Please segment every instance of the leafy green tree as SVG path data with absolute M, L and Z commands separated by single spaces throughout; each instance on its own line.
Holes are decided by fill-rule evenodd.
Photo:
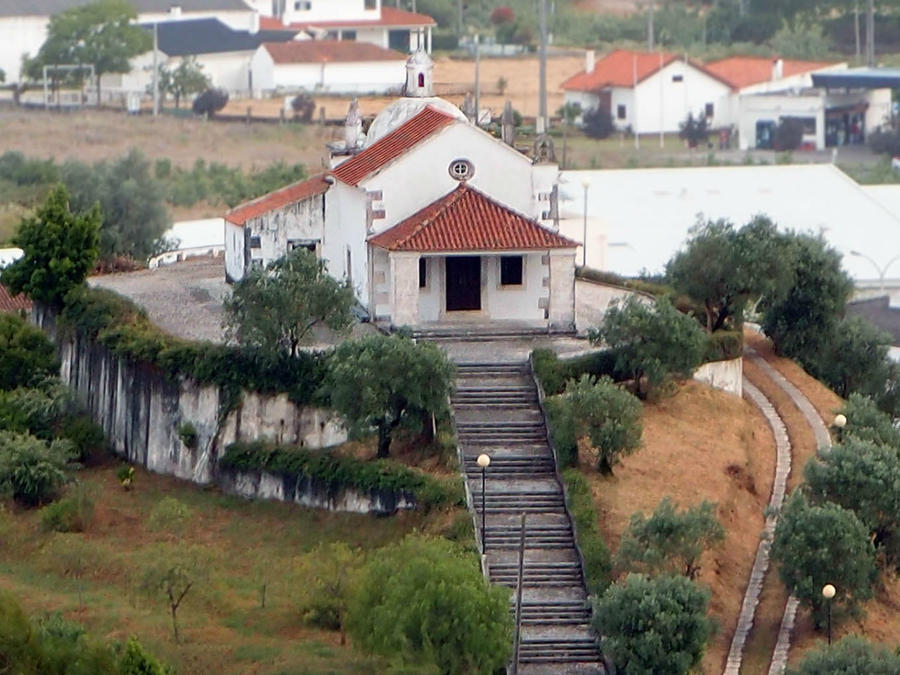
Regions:
M 492 673 L 506 665 L 511 651 L 512 623 L 509 611 L 509 590 L 485 583 L 476 558 L 447 540 L 410 535 L 400 542 L 378 550 L 363 570 L 358 591 L 354 595 L 347 614 L 348 631 L 356 644 L 366 652 L 381 654 L 404 663 L 433 668 L 449 675 L 468 673 Z
M 40 663 L 41 655 L 39 639 L 28 618 L 24 613 L 15 598 L 9 592 L 0 590 L 0 672 L 28 675 L 37 674 L 37 669 Z
M 99 104 L 101 91 L 101 76 L 108 73 L 126 73 L 131 71 L 130 59 L 152 48 L 152 39 L 149 33 L 135 24 L 137 17 L 135 8 L 125 0 L 95 0 L 89 4 L 78 6 L 51 16 L 46 40 L 35 58 L 28 61 L 27 68 L 32 79 L 36 80 L 42 77 L 41 67 L 59 64 L 92 64 L 97 78 L 97 98 Z
M 95 205 L 89 211 L 78 213 L 69 210 L 69 195 L 65 187 L 59 186 L 52 189 L 46 200 L 33 215 L 23 219 L 12 242 L 23 249 L 24 256 L 4 269 L 0 275 L 0 281 L 14 293 L 25 293 L 35 301 L 57 307 L 61 306 L 63 298 L 68 291 L 82 284 L 96 261 L 98 250 L 99 208 Z
M 175 100 L 176 108 L 180 108 L 180 100 L 193 94 L 203 92 L 211 86 L 211 79 L 202 72 L 203 65 L 198 63 L 195 56 L 183 57 L 180 64 L 173 70 L 166 72 L 166 76 L 161 79 L 160 87 L 173 96 Z
M 852 436 L 845 439 L 842 444 L 820 451 L 819 456 L 806 463 L 805 474 L 808 494 L 814 503 L 833 502 L 854 513 L 874 536 L 873 541 L 876 547 L 885 547 L 892 558 L 900 554 L 900 460 L 900 449 L 858 440 Z
M 667 266 L 667 275 L 676 289 L 704 303 L 707 320 L 707 331 L 711 333 L 725 327 L 726 321 L 731 320 L 740 326 L 745 307 L 765 295 L 778 297 L 783 294 L 790 279 L 791 263 L 775 224 L 764 216 L 757 216 L 737 231 L 727 220 L 699 221 L 691 231 L 687 245 L 670 260 Z
M 763 330 L 772 339 L 777 353 L 799 360 L 805 367 L 813 366 L 833 335 L 844 307 L 852 291 L 853 283 L 841 266 L 841 255 L 834 249 L 829 247 L 823 237 L 795 233 L 785 238 L 785 246 L 789 247 L 794 264 L 793 277 L 788 291 L 779 298 L 764 299 Z
M 173 638 L 176 643 L 180 642 L 179 626 L 177 616 L 178 611 L 191 590 L 202 584 L 205 580 L 206 563 L 202 550 L 194 546 L 180 545 L 176 548 L 162 547 L 148 553 L 149 560 L 145 566 L 143 578 L 140 585 L 140 590 L 149 597 L 162 600 L 166 605 L 171 617 Z
M 41 661 L 38 671 L 41 675 L 120 675 L 112 650 L 108 646 L 90 639 L 81 625 L 64 619 L 58 612 L 38 619 L 35 627 L 41 643 Z
M 59 366 L 54 345 L 41 330 L 20 317 L 12 314 L 1 314 L 0 319 L 0 390 L 11 390 L 20 387 L 31 387 L 58 373 Z
M 895 428 L 889 415 L 880 410 L 872 398 L 856 393 L 851 393 L 840 412 L 847 418 L 847 423 L 842 433 L 844 439 L 855 439 L 900 448 L 900 430 Z
M 679 138 L 686 141 L 691 149 L 695 148 L 699 145 L 708 143 L 709 131 L 708 118 L 702 114 L 696 116 L 690 111 L 684 121 L 679 124 L 680 129 L 679 134 Z
M 687 675 L 700 663 L 708 640 L 713 630 L 713 623 L 706 615 L 710 592 L 682 576 L 664 576 L 652 578 L 632 573 L 624 582 L 612 585 L 597 602 L 594 617 L 595 628 L 603 637 L 601 644 L 604 653 L 611 657 L 619 669 L 631 675 L 654 675 L 660 673 L 675 675 Z
M 359 550 L 353 549 L 344 542 L 332 542 L 320 546 L 298 559 L 295 570 L 298 605 L 305 621 L 313 625 L 340 631 L 341 637 L 341 645 L 345 644 L 347 609 L 355 589 L 363 562 L 363 558 Z
M 881 645 L 873 645 L 859 636 L 849 635 L 833 645 L 823 646 L 806 653 L 796 668 L 788 668 L 785 675 L 895 675 L 900 672 L 900 656 Z
M 143 647 L 136 637 L 132 636 L 127 641 L 121 651 L 118 662 L 119 675 L 170 675 L 173 671 L 166 667 Z
M 194 99 L 192 106 L 193 112 L 198 115 L 203 115 L 211 119 L 218 112 L 224 108 L 229 99 L 229 95 L 224 89 L 218 88 L 209 88 L 202 92 L 199 96 Z
M 771 44 L 775 53 L 784 58 L 814 60 L 827 59 L 831 53 L 831 45 L 820 24 L 803 21 L 792 24 L 785 22 L 772 38 Z M 793 149 L 788 146 L 782 149 Z
M 67 441 L 55 441 L 49 445 L 33 436 L 5 431 L 0 431 L 0 493 L 5 493 L 27 506 L 36 506 L 53 500 L 67 480 L 66 469 L 71 459 L 72 445 Z
M 235 284 L 231 295 L 224 302 L 226 332 L 229 338 L 242 345 L 255 348 L 271 354 L 287 352 L 294 358 L 313 329 L 321 325 L 337 331 L 344 331 L 352 325 L 354 319 L 352 309 L 354 300 L 353 289 L 349 281 L 338 282 L 328 275 L 324 261 L 319 261 L 313 253 L 301 248 L 271 263 L 264 269 L 256 268 L 251 270 L 244 279 Z
M 128 154 L 110 163 L 100 162 L 92 166 L 74 161 L 66 162 L 61 168 L 62 179 L 72 194 L 72 209 L 84 209 L 95 202 L 100 204 L 102 215 L 100 231 L 100 257 L 107 260 L 121 255 L 143 260 L 159 252 L 160 239 L 171 222 L 165 206 L 165 192 L 163 186 L 154 178 L 151 163 L 138 149 L 132 149 Z
M 599 105 L 597 108 L 590 110 L 584 112 L 582 116 L 582 126 L 585 134 L 589 137 L 595 139 L 604 139 L 609 137 L 616 128 L 609 110 Z
M 336 349 L 329 363 L 329 370 L 323 389 L 330 393 L 332 406 L 358 434 L 374 427 L 378 435 L 378 458 L 388 457 L 393 433 L 404 422 L 425 422 L 433 414 L 438 415 L 446 410 L 453 377 L 453 368 L 443 352 L 434 344 L 420 343 L 399 335 L 372 335 L 367 337 L 342 343 Z
M 803 604 L 811 609 L 816 624 L 821 626 L 825 617 L 825 602 L 821 592 L 824 585 L 830 583 L 836 587 L 837 594 L 832 601 L 832 605 L 855 609 L 860 601 L 871 598 L 877 575 L 874 547 L 870 539 L 868 530 L 856 515 L 836 504 L 810 505 L 801 493 L 795 492 L 785 503 L 779 518 L 771 548 L 771 559 L 779 565 L 779 574 L 784 584 Z
M 888 350 L 892 340 L 891 336 L 864 318 L 856 316 L 844 317 L 835 328 L 821 355 L 816 359 L 815 374 L 841 397 L 846 397 L 853 392 L 876 395 L 883 391 L 890 369 Z
M 629 526 L 623 535 L 616 558 L 616 566 L 623 570 L 645 572 L 652 575 L 667 574 L 681 574 L 695 581 L 700 571 L 700 559 L 705 550 L 723 541 L 726 532 L 717 518 L 715 505 L 705 500 L 679 513 L 669 497 L 665 497 L 648 518 L 638 511 L 631 516 Z
M 640 401 L 628 392 L 618 386 L 607 376 L 597 379 L 585 373 L 578 381 L 570 380 L 561 399 L 568 408 L 567 417 L 574 425 L 577 436 L 587 437 L 598 454 L 598 469 L 605 474 L 612 474 L 612 468 L 622 454 L 631 454 L 641 446 L 642 422 L 641 424 L 642 408 Z
M 590 340 L 595 343 L 603 343 L 616 352 L 616 369 L 631 376 L 635 393 L 642 399 L 656 393 L 674 377 L 689 378 L 696 367 L 701 364 L 705 346 L 705 336 L 702 329 L 694 319 L 679 312 L 667 298 L 659 298 L 653 307 L 649 306 L 641 299 L 631 296 L 621 305 L 615 305 L 608 310 L 600 327 L 590 331 Z

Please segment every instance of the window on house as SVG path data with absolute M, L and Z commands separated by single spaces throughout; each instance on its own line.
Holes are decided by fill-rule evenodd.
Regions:
M 419 288 L 427 288 L 427 263 L 425 257 L 420 257 L 418 262 L 419 282 Z
M 372 10 L 377 9 L 377 0 L 365 0 L 364 4 L 364 8 L 367 10 Z
M 672 82 L 677 83 L 683 82 L 683 75 L 681 74 L 674 74 L 672 77 Z
M 523 281 L 523 260 L 522 256 L 502 256 L 500 260 L 500 282 L 502 286 L 522 285 Z
M 289 252 L 301 248 L 305 249 L 315 254 L 317 250 L 317 242 L 309 240 L 288 240 L 287 247 Z
M 418 87 L 422 88 L 423 87 L 425 86 L 425 77 L 424 73 L 419 73 L 418 76 Z
M 710 118 L 714 116 L 714 104 L 712 103 L 706 103 L 705 106 L 705 117 Z
M 621 120 L 626 119 L 626 106 L 623 104 L 617 104 L 617 118 Z
M 357 32 L 354 30 L 344 30 L 341 34 L 341 39 L 348 41 L 355 41 L 357 38 Z
M 252 267 L 261 268 L 263 265 L 263 260 L 260 258 L 255 258 L 251 259 L 251 265 Z
M 260 236 L 251 236 L 250 239 L 250 247 L 253 248 L 260 248 L 261 246 L 261 240 Z
M 311 0 L 295 0 L 294 5 L 294 9 L 297 11 L 307 11 L 311 9 Z

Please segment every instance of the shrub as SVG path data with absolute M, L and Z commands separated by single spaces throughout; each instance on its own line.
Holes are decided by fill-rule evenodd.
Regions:
M 547 417 L 547 421 L 558 464 L 560 469 L 577 465 L 578 461 L 577 431 L 571 408 L 561 396 L 556 396 L 545 399 L 545 409 Z
M 44 530 L 59 532 L 84 532 L 89 526 L 93 520 L 94 514 L 94 502 L 86 487 L 80 484 L 74 490 L 72 495 L 59 500 L 44 507 L 41 511 L 41 524 Z
M 133 486 L 135 475 L 135 470 L 133 466 L 127 465 L 122 465 L 117 471 L 117 479 L 125 490 L 130 490 Z
M 616 369 L 617 354 L 611 350 L 596 350 L 584 355 L 573 358 L 561 359 L 551 349 L 535 349 L 532 355 L 532 364 L 535 374 L 548 397 L 563 393 L 568 380 L 576 380 L 585 374 L 598 378 L 607 376 L 615 380 L 623 380 L 622 373 Z
M 211 118 L 218 112 L 224 108 L 229 99 L 229 95 L 224 89 L 218 88 L 210 88 L 203 92 L 194 99 L 192 106 L 193 112 L 198 115 L 204 115 Z
M 186 421 L 179 424 L 177 431 L 178 436 L 185 447 L 192 450 L 197 448 L 198 442 L 198 433 L 192 422 Z
M 864 441 L 900 448 L 900 431 L 893 424 L 890 416 L 878 409 L 876 403 L 870 398 L 857 393 L 851 393 L 840 412 L 847 418 L 847 424 L 841 433 L 845 439 L 853 438 Z
M 680 123 L 679 137 L 687 142 L 690 148 L 696 148 L 698 145 L 707 143 L 709 134 L 708 119 L 705 115 L 699 115 L 695 117 L 690 111 L 685 120 Z
M 191 507 L 174 497 L 163 497 L 152 509 L 147 521 L 147 527 L 152 530 L 170 532 L 178 535 L 182 534 L 193 513 Z
M 604 139 L 609 137 L 615 129 L 614 123 L 609 110 L 598 106 L 597 108 L 584 112 L 582 116 L 582 127 L 586 135 L 594 139 Z
M 54 345 L 42 331 L 15 314 L 4 313 L 0 315 L 0 389 L 9 390 L 21 387 L 31 387 L 58 373 L 59 366 Z
M 787 669 L 787 675 L 895 675 L 900 672 L 900 654 L 892 652 L 883 645 L 874 645 L 855 635 L 848 635 L 833 645 L 819 647 L 805 653 L 804 657 L 796 667 Z
M 743 353 L 743 333 L 740 331 L 717 331 L 707 336 L 706 345 L 703 360 L 704 363 L 730 360 L 741 357 Z
M 598 525 L 598 515 L 595 508 L 590 487 L 586 478 L 576 469 L 566 469 L 562 474 L 567 491 L 568 505 L 575 527 L 578 545 L 584 559 L 585 571 L 585 582 L 589 593 L 596 596 L 602 594 L 610 584 L 612 567 L 610 553 Z
M 316 104 L 314 99 L 308 93 L 300 93 L 291 100 L 291 105 L 295 118 L 305 123 L 311 122 L 315 111 Z
M 362 553 L 357 549 L 353 549 L 344 542 L 333 542 L 319 546 L 299 559 L 295 570 L 298 607 L 305 622 L 311 625 L 341 632 L 341 644 L 345 644 L 345 628 L 346 612 L 356 586 L 358 576 L 364 561 Z
M 75 415 L 69 414 L 62 420 L 60 428 L 60 436 L 72 443 L 75 455 L 79 462 L 84 462 L 100 456 L 105 453 L 107 449 L 105 436 L 101 427 L 97 424 L 86 414 L 79 414 Z
M 786 117 L 781 119 L 775 131 L 773 142 L 773 146 L 776 151 L 791 151 L 799 149 L 802 144 L 803 138 L 803 122 L 796 118 Z
M 167 667 L 146 651 L 136 637 L 131 636 L 125 644 L 119 657 L 118 663 L 119 675 L 171 675 L 174 671 Z
M 49 445 L 33 436 L 4 431 L 0 431 L 0 492 L 4 492 L 27 506 L 36 506 L 54 499 L 67 479 L 66 469 L 70 460 L 72 449 L 68 441 L 54 441 Z

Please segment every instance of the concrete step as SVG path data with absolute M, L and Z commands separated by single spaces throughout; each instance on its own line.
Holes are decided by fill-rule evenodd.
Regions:
M 574 538 L 572 530 L 568 525 L 544 525 L 530 526 L 526 525 L 525 534 L 525 545 L 527 549 L 550 549 L 561 550 L 574 549 Z M 485 531 L 486 547 L 491 550 L 504 549 L 519 549 L 521 532 L 518 526 L 487 526 Z
M 555 464 L 552 456 L 548 453 L 540 456 L 517 455 L 509 456 L 492 456 L 490 466 L 485 470 L 486 476 L 492 480 L 514 478 L 530 478 L 555 474 Z M 480 478 L 482 470 L 477 463 L 477 455 L 472 454 L 465 457 L 464 462 L 464 468 L 468 478 L 473 480 Z
M 557 637 L 542 639 L 532 639 L 520 641 L 519 659 L 520 663 L 595 663 L 600 661 L 600 653 L 596 641 L 590 637 L 572 636 L 574 637 Z
M 585 602 L 569 601 L 549 601 L 545 602 L 523 602 L 521 609 L 521 626 L 570 626 L 574 625 L 583 626 L 589 625 L 592 613 L 590 608 Z M 511 603 L 511 612 L 515 612 L 514 599 Z
M 560 335 L 575 335 L 575 330 L 566 330 L 550 329 L 546 327 L 512 326 L 506 327 L 496 324 L 482 324 L 476 325 L 443 326 L 432 328 L 420 328 L 413 331 L 413 338 L 434 341 L 457 341 L 461 342 L 480 341 L 494 341 L 521 338 L 532 338 L 537 336 Z
M 528 362 L 468 362 L 456 364 L 457 375 L 458 379 L 463 380 L 468 377 L 504 377 L 515 376 L 530 377 L 530 368 Z
M 528 490 L 518 490 L 501 493 L 492 493 L 489 489 L 484 496 L 486 514 L 507 513 L 565 513 L 564 497 L 560 491 L 535 492 Z M 472 492 L 472 500 L 477 512 L 481 513 L 482 497 L 480 490 Z
M 558 587 L 577 586 L 582 585 L 582 574 L 579 562 L 546 562 L 526 561 L 523 573 L 523 587 L 534 586 L 549 587 L 554 586 Z M 491 582 L 513 588 L 517 586 L 518 574 L 518 562 L 502 562 L 500 563 L 489 563 L 489 573 Z

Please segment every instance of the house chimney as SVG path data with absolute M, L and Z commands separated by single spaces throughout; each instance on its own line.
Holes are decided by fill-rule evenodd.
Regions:
M 588 74 L 593 73 L 595 68 L 595 50 L 587 50 L 585 53 L 585 72 Z
M 249 34 L 257 34 L 260 29 L 260 16 L 258 11 L 252 11 L 250 16 Z
M 773 61 L 772 72 L 772 79 L 773 81 L 781 79 L 784 77 L 784 63 L 782 59 L 778 58 Z
M 177 20 L 181 18 L 182 14 L 182 7 L 176 4 L 170 5 L 169 14 L 171 19 Z

